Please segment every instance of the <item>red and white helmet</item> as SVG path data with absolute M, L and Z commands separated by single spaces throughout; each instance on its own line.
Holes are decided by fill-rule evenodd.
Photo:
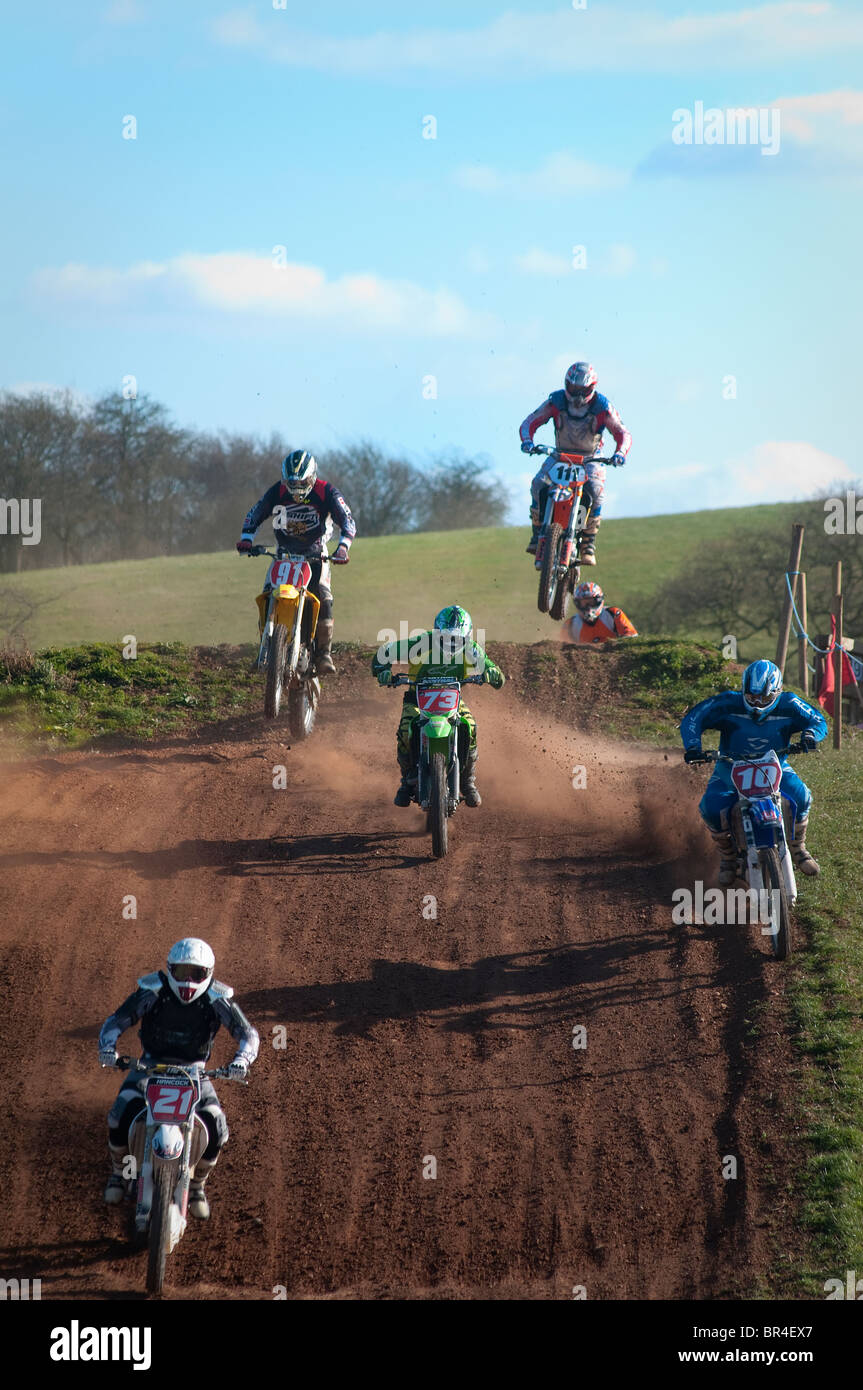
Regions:
M 212 982 L 215 963 L 214 953 L 206 942 L 198 938 L 183 938 L 171 948 L 167 958 L 167 979 L 172 990 L 182 1003 L 190 1003 L 201 997 L 207 990 Z
M 574 600 L 577 611 L 584 621 L 592 624 L 597 621 L 604 607 L 604 594 L 600 587 L 597 583 L 590 581 L 578 584 L 574 591 Z
M 564 386 L 569 402 L 573 405 L 582 407 L 588 405 L 595 395 L 597 380 L 597 375 L 594 368 L 589 362 L 579 361 L 571 365 L 566 374 Z

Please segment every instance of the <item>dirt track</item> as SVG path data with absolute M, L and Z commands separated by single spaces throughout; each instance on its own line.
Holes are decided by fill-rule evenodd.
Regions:
M 783 1044 L 775 1025 L 781 968 L 766 960 L 751 929 L 671 926 L 670 891 L 709 874 L 691 774 L 661 754 L 597 742 L 536 716 L 513 688 L 476 695 L 484 807 L 456 814 L 447 861 L 434 862 L 419 811 L 393 808 L 396 697 L 369 684 L 334 691 L 311 744 L 289 749 L 261 719 L 201 739 L 141 752 L 66 754 L 4 768 L 0 808 L 0 904 L 4 1121 L 0 1131 L 1 1274 L 42 1277 L 44 1297 L 138 1296 L 145 1256 L 128 1252 L 123 1214 L 103 1208 L 104 1118 L 118 1081 L 97 1069 L 95 1037 L 102 1019 L 181 934 L 204 934 L 263 1040 L 250 1088 L 221 1087 L 233 1134 L 212 1184 L 213 1220 L 191 1228 L 169 1266 L 170 1297 L 269 1297 L 279 1283 L 293 1296 L 488 1297 L 570 1298 L 577 1284 L 592 1298 L 714 1298 L 748 1291 L 769 1266 L 790 1222 L 780 1184 Z M 587 765 L 587 790 L 573 790 L 569 779 L 574 763 Z M 289 790 L 272 790 L 273 765 L 287 764 Z M 739 1157 L 739 1179 L 722 1180 L 722 1156 Z M 138 920 L 122 921 L 122 898 L 137 896 Z M 572 1028 L 587 1025 L 588 1049 L 572 1049 Z M 423 918 L 426 894 L 438 897 L 438 920 Z M 437 1179 L 423 1179 L 423 1156 L 437 1158 Z M 273 1049 L 273 1026 L 285 1025 L 287 1047 Z

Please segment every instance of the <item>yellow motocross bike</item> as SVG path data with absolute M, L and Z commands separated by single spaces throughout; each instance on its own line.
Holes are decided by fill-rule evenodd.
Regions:
M 264 712 L 267 719 L 276 719 L 280 713 L 283 697 L 287 695 L 288 721 L 291 736 L 298 740 L 306 739 L 313 730 L 321 689 L 314 666 L 314 642 L 320 607 L 319 599 L 308 589 L 312 578 L 312 569 L 306 557 L 255 545 L 248 553 L 254 556 L 266 555 L 272 560 L 262 593 L 255 597 L 259 612 L 259 631 L 261 635 L 256 667 L 266 673 Z

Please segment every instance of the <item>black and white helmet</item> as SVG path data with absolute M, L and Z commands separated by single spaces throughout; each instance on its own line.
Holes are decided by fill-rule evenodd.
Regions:
M 295 450 L 284 458 L 282 465 L 282 477 L 285 487 L 294 501 L 304 501 L 309 497 L 317 479 L 317 465 L 315 457 L 307 450 Z

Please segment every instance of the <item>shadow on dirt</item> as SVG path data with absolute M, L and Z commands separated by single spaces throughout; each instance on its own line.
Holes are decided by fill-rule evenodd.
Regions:
M 406 835 L 387 831 L 364 834 L 344 833 L 299 836 L 292 838 L 272 837 L 244 840 L 195 839 L 182 841 L 169 849 L 146 851 L 27 851 L 0 857 L 0 870 L 29 865 L 48 869 L 59 864 L 108 869 L 119 868 L 133 871 L 144 879 L 161 879 L 199 868 L 209 868 L 227 876 L 243 877 L 256 875 L 293 877 L 300 875 L 348 874 L 372 870 L 411 868 L 428 861 L 430 854 L 411 855 L 397 848 Z

